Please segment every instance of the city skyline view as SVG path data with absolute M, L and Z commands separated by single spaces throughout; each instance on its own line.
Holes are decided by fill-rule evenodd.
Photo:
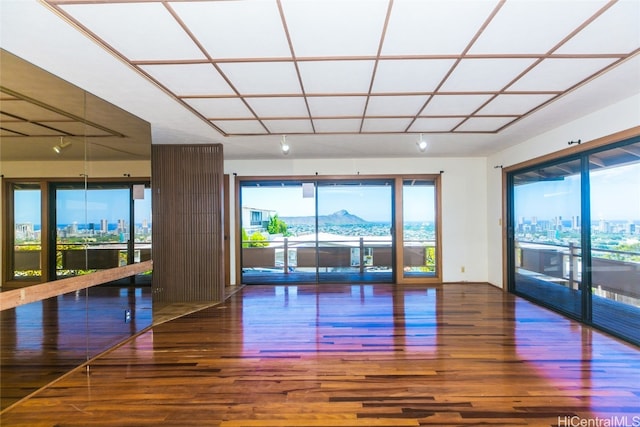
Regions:
M 635 163 L 592 171 L 590 175 L 591 218 L 593 223 L 603 220 L 614 221 L 640 221 L 640 165 Z M 580 180 L 578 175 L 570 175 L 559 181 L 541 181 L 516 187 L 515 208 L 516 218 L 550 220 L 558 216 L 568 221 L 575 216 L 580 216 Z M 89 190 L 85 201 L 84 190 L 62 190 L 58 192 L 57 224 L 95 224 L 106 219 L 110 225 L 123 219 L 128 220 L 129 189 L 110 190 Z M 326 215 L 343 209 L 370 222 L 391 222 L 391 188 L 384 186 L 361 186 L 356 190 L 351 186 L 337 187 L 318 187 L 318 215 Z M 242 206 L 273 210 L 283 217 L 315 215 L 315 197 L 303 198 L 301 186 L 242 188 Z M 40 190 L 21 190 L 15 192 L 15 224 L 31 223 L 38 228 L 40 224 Z M 434 204 L 433 198 L 404 197 L 405 218 L 407 222 L 433 220 Z M 136 222 L 141 223 L 144 218 L 151 224 L 151 189 L 145 189 L 145 199 L 135 200 Z M 608 191 L 612 188 L 622 189 L 616 192 Z M 411 191 L 411 186 L 404 191 Z
M 129 221 L 129 189 L 102 190 L 89 190 L 87 193 L 85 210 L 85 193 L 83 189 L 78 190 L 62 190 L 57 193 L 56 225 L 62 226 L 77 223 L 80 229 L 85 224 L 100 224 L 102 220 L 107 220 L 108 224 L 116 224 L 121 220 Z M 39 229 L 41 219 L 40 198 L 40 190 L 21 190 L 14 193 L 15 208 L 14 210 L 15 224 L 30 224 Z M 145 189 L 145 199 L 135 200 L 136 222 L 141 224 L 145 219 L 150 225 L 152 220 L 151 213 L 151 189 Z
M 627 220 L 640 221 L 640 163 L 632 163 L 612 168 L 606 168 L 590 171 L 590 180 L 591 219 L 592 223 L 604 219 L 611 221 L 622 221 Z M 514 206 L 516 218 L 523 217 L 529 219 L 535 217 L 539 220 L 548 219 L 560 216 L 564 219 L 569 219 L 573 216 L 580 216 L 580 175 L 569 175 L 560 180 L 542 181 L 516 186 L 514 190 L 515 194 L 515 201 Z M 617 188 L 615 192 L 610 189 Z

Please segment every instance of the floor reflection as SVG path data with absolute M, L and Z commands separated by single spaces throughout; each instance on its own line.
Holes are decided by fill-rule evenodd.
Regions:
M 33 425 L 53 419 L 60 425 L 129 425 L 131 419 L 139 425 L 283 426 L 347 425 L 351 426 L 448 425 L 551 426 L 569 420 L 639 416 L 640 398 L 640 350 L 487 284 L 450 284 L 439 286 L 356 285 L 314 286 L 246 286 L 223 303 L 156 325 L 91 363 L 91 376 L 76 371 L 2 414 L 3 423 Z
M 273 354 L 294 352 L 311 345 L 317 354 L 362 349 L 385 351 L 398 345 L 407 346 L 407 351 L 417 348 L 432 348 L 437 336 L 436 311 L 436 296 L 439 288 L 406 289 L 390 292 L 394 286 L 376 285 L 324 286 L 319 290 L 316 286 L 278 286 L 262 289 L 259 293 L 247 292 L 243 302 L 243 346 L 245 352 L 250 353 L 263 349 L 265 339 L 274 340 L 280 343 L 278 348 L 269 351 Z M 268 316 L 269 322 L 265 322 L 265 313 L 276 312 L 278 316 Z
M 103 352 L 124 339 L 151 325 L 151 293 L 149 287 L 140 288 L 101 286 L 71 293 L 6 310 L 0 312 L 1 331 L 0 404 L 3 409 L 52 381 L 93 357 Z

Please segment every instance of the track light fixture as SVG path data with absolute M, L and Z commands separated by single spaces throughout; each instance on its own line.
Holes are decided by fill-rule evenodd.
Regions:
M 60 137 L 60 142 L 56 145 L 53 148 L 54 152 L 59 155 L 67 148 L 72 145 L 71 141 L 66 141 L 65 142 L 64 137 Z
M 420 151 L 423 152 L 426 150 L 428 144 L 427 143 L 423 138 L 423 136 L 421 133 L 419 139 L 416 143 L 417 146 Z
M 283 135 L 280 143 L 282 152 L 285 155 L 289 154 L 290 150 L 290 146 L 286 141 L 286 135 Z

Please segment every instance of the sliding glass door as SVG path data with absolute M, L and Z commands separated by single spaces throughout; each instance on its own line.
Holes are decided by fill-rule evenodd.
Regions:
M 51 213 L 52 217 L 50 223 L 55 225 L 55 250 L 52 254 L 51 266 L 55 266 L 55 273 L 52 277 L 61 278 L 89 273 L 99 270 L 113 268 L 150 259 L 151 237 L 151 191 L 142 184 L 119 183 L 90 184 L 76 183 L 54 183 L 50 192 L 55 209 Z M 79 211 L 77 206 L 87 206 Z
M 591 318 L 592 323 L 640 344 L 640 142 L 592 154 L 588 158 L 589 165 L 591 232 L 590 249 L 592 311 Z
M 508 189 L 508 205 L 509 289 L 514 292 L 638 344 L 640 343 L 640 137 L 635 137 L 612 145 L 584 151 L 569 158 L 557 160 L 511 172 L 507 175 Z
M 294 179 L 282 178 L 237 178 L 237 205 L 239 281 L 244 284 L 304 283 L 439 283 L 441 279 L 441 259 L 439 195 L 440 175 L 408 175 L 404 176 L 367 176 L 327 178 L 311 177 Z
M 242 182 L 239 195 L 240 200 L 242 284 L 263 284 L 288 282 L 307 283 L 315 283 L 317 271 L 316 242 L 316 219 L 315 192 L 316 186 L 314 182 L 261 180 Z
M 517 222 L 514 226 L 514 242 L 512 255 L 515 268 L 514 275 L 514 287 L 517 292 L 536 298 L 544 298 L 545 303 L 559 310 L 575 316 L 580 316 L 582 307 L 581 290 L 581 163 L 580 158 L 555 164 L 536 168 L 513 175 L 513 217 Z
M 391 282 L 393 278 L 392 245 L 393 180 L 358 179 L 354 180 L 277 180 L 243 181 L 240 186 L 242 284 L 256 284 L 293 282 L 297 283 L 344 282 Z
M 393 211 L 392 207 L 393 193 L 393 180 L 358 180 L 324 181 L 318 182 L 317 193 L 317 238 L 318 282 L 368 282 L 387 283 L 393 281 L 392 237 Z
M 403 179 L 402 192 L 402 278 L 407 282 L 417 279 L 436 277 L 438 273 L 438 261 L 436 239 L 437 228 L 436 217 L 436 190 L 435 179 Z

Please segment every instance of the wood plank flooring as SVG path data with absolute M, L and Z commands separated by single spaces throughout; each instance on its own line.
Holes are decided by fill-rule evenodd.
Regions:
M 328 286 L 247 286 L 220 305 L 160 324 L 94 361 L 88 369 L 79 369 L 1 414 L 1 426 L 448 426 L 512 426 L 640 425 L 640 349 L 489 286 L 480 284 L 455 284 L 432 287 L 380 285 Z

